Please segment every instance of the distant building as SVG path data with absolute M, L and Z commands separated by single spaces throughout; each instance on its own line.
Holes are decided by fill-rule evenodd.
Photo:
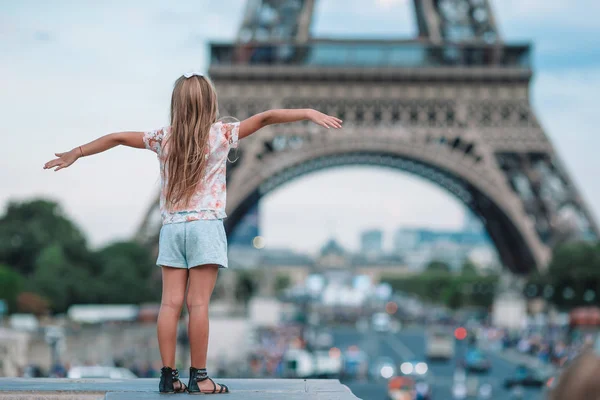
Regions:
M 470 250 L 467 257 L 470 262 L 473 263 L 481 274 L 485 274 L 493 272 L 498 272 L 500 269 L 500 265 L 497 254 L 496 249 L 492 246 L 480 246 L 474 248 Z
M 463 226 L 463 231 L 471 233 L 482 233 L 486 230 L 480 218 L 476 215 L 470 211 L 466 211 Z
M 330 239 L 322 248 L 319 256 L 318 263 L 319 266 L 327 268 L 342 268 L 347 266 L 349 254 L 335 239 Z
M 458 231 L 451 231 L 420 228 L 402 228 L 396 231 L 394 238 L 394 252 L 403 258 L 408 267 L 418 270 L 425 268 L 428 263 L 434 260 L 442 261 L 450 265 L 452 269 L 458 271 L 467 259 L 471 260 L 477 267 L 481 262 L 483 267 L 488 268 L 488 263 L 494 265 L 499 264 L 496 250 L 480 222 L 475 220 L 471 213 L 465 224 L 465 229 Z M 474 250 L 478 250 L 474 256 L 469 257 Z
M 408 229 L 404 228 L 396 231 L 393 241 L 393 247 L 395 252 L 402 255 L 409 253 L 417 249 L 421 242 L 421 237 L 420 230 L 416 229 Z
M 380 230 L 371 230 L 361 233 L 361 253 L 368 255 L 380 255 L 383 250 L 383 232 Z

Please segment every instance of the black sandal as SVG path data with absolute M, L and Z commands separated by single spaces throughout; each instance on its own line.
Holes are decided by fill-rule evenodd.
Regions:
M 163 367 L 161 370 L 161 375 L 159 385 L 159 392 L 165 394 L 179 393 L 183 393 L 187 391 L 187 386 L 180 381 L 179 377 L 179 373 L 177 369 L 173 369 L 169 367 Z M 175 383 L 179 383 L 178 386 L 174 385 Z
M 193 394 L 220 394 L 229 393 L 229 389 L 226 385 L 216 383 L 209 377 L 206 369 L 197 369 L 193 367 L 190 367 L 190 376 L 188 384 L 188 393 Z M 210 380 L 213 385 L 213 391 L 204 391 L 200 389 L 198 383 L 206 380 Z M 221 387 L 217 392 L 217 384 Z

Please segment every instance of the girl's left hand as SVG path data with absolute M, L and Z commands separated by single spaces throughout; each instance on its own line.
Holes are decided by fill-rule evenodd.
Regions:
M 338 129 L 342 127 L 342 120 L 336 117 L 325 114 L 320 112 L 316 110 L 309 110 L 308 115 L 308 119 L 317 124 L 327 128 L 333 127 Z
M 62 153 L 54 153 L 58 158 L 55 159 L 48 162 L 44 165 L 44 169 L 48 169 L 55 168 L 55 172 L 61 169 L 66 168 L 73 164 L 79 157 L 79 155 L 75 149 L 68 152 Z

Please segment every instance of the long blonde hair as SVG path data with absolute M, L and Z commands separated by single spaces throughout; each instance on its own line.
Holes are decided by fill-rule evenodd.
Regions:
M 209 153 L 208 145 L 211 126 L 216 122 L 218 115 L 218 106 L 216 92 L 212 83 L 207 77 L 194 75 L 188 78 L 182 76 L 175 82 L 171 100 L 170 116 L 171 120 L 171 130 L 167 140 L 168 149 L 165 162 L 166 186 L 166 206 L 171 211 L 187 207 L 204 175 Z

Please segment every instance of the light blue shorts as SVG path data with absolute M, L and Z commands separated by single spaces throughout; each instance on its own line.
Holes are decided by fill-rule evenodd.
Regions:
M 156 265 L 182 268 L 188 268 L 208 264 L 216 264 L 223 268 L 228 268 L 227 249 L 227 239 L 222 219 L 217 219 L 212 220 L 201 220 L 163 225 L 160 231 L 159 242 L 159 253 Z

